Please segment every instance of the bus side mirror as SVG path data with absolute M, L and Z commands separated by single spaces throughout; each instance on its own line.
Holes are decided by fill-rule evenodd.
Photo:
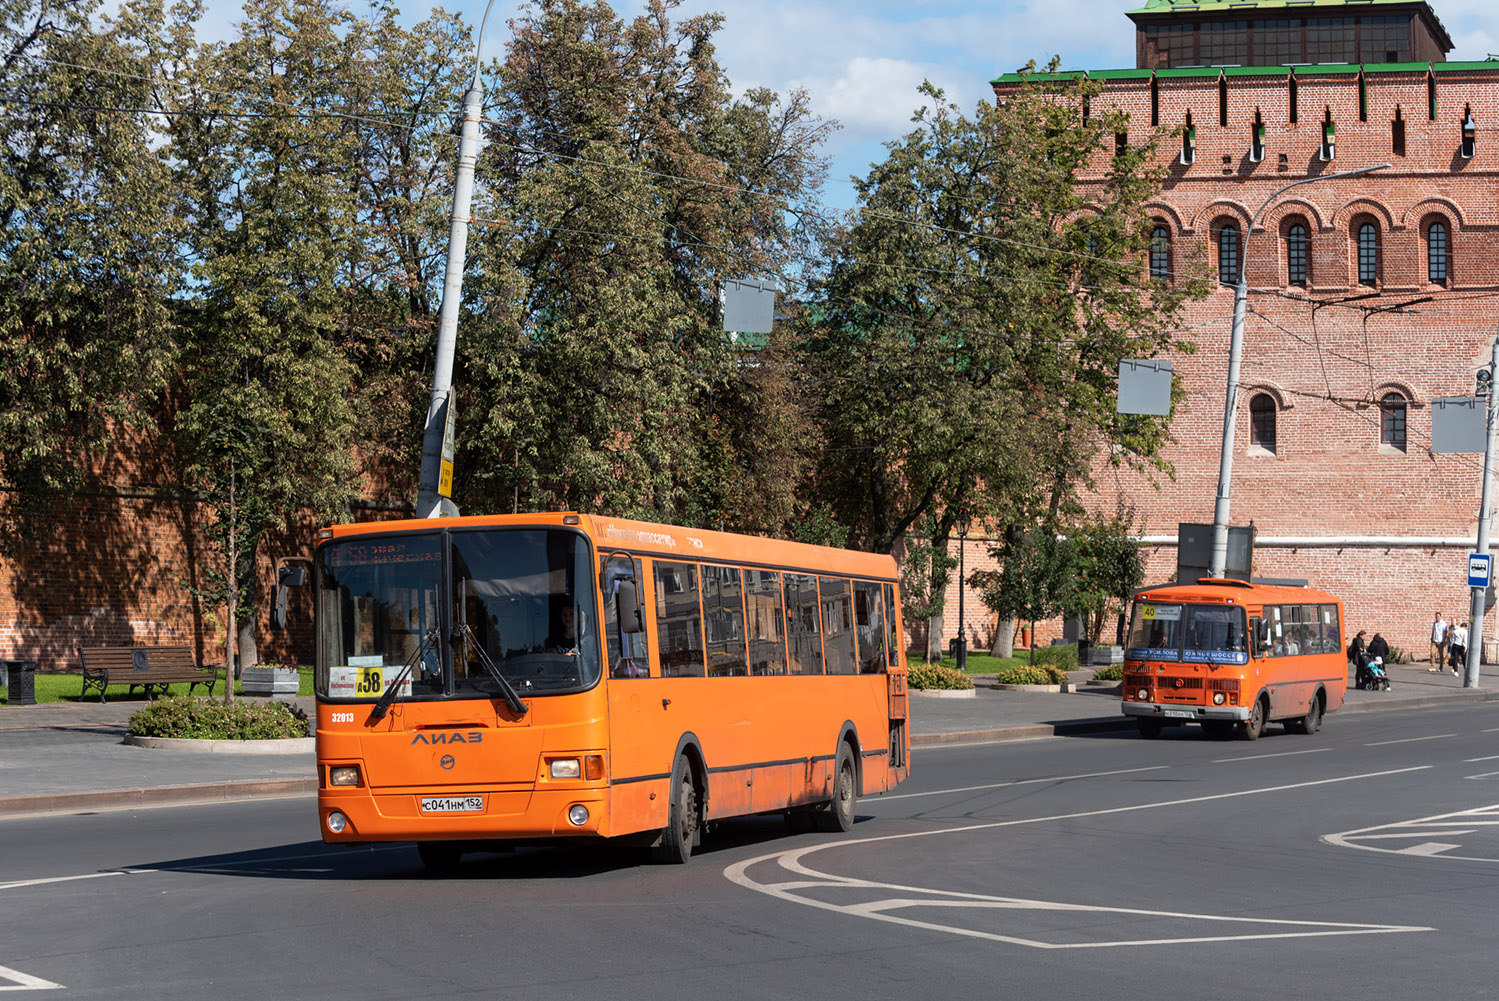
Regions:
M 634 580 L 622 579 L 617 582 L 615 598 L 617 621 L 622 632 L 631 635 L 643 632 L 643 623 L 641 619 L 638 597 Z
M 292 587 L 300 587 L 305 585 L 306 571 L 305 567 L 291 567 L 283 566 L 277 568 L 277 580 L 275 585 L 270 620 L 270 625 L 276 630 L 285 629 L 287 622 L 287 588 Z

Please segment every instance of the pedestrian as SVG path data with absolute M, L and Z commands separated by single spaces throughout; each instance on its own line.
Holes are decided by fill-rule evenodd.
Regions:
M 1387 641 L 1377 631 L 1369 643 L 1367 651 L 1370 661 L 1378 658 L 1381 664 L 1388 664 L 1389 648 Z
M 1364 638 L 1367 631 L 1360 630 L 1350 643 L 1347 649 L 1347 655 L 1355 673 L 1355 686 L 1360 689 L 1364 689 L 1368 667 L 1368 656 L 1366 652 Z
M 1431 637 L 1431 647 L 1429 673 L 1435 673 L 1441 670 L 1445 663 L 1446 650 L 1448 637 L 1448 623 L 1443 619 L 1441 611 L 1437 610 L 1433 621 Z
M 1468 638 L 1468 624 L 1465 620 L 1461 625 L 1454 626 L 1451 631 L 1449 663 L 1451 668 L 1451 673 L 1455 676 L 1459 675 L 1460 669 L 1465 671 L 1466 659 L 1466 650 Z

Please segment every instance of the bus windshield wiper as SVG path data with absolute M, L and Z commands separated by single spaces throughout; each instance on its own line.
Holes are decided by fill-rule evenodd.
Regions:
M 481 644 L 476 639 L 471 628 L 465 623 L 456 628 L 466 646 L 470 644 L 477 655 L 480 664 L 501 690 L 507 704 L 517 715 L 524 716 L 529 710 L 529 706 L 520 699 L 517 692 L 495 664 Z
M 392 684 L 388 685 L 372 707 L 368 722 L 376 722 L 384 718 L 390 706 L 400 689 L 421 659 L 428 646 L 438 634 L 435 628 L 428 631 L 422 642 L 407 662 Z

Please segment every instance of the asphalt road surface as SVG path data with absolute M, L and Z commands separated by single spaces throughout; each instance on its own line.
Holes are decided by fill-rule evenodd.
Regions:
M 851 835 L 787 835 L 778 817 L 721 825 L 686 867 L 652 866 L 636 851 L 531 849 L 466 858 L 455 876 L 429 876 L 410 846 L 331 848 L 318 842 L 310 798 L 0 821 L 0 989 L 115 1001 L 220 998 L 318 999 L 497 998 L 757 999 L 780 996 L 851 998 L 1250 998 L 1449 999 L 1494 997 L 1499 937 L 1499 712 L 1483 705 L 1333 717 L 1312 737 L 1269 731 L 1261 741 L 1208 741 L 1192 727 L 1150 742 L 1126 733 L 920 751 L 910 781 L 888 796 L 863 800 Z

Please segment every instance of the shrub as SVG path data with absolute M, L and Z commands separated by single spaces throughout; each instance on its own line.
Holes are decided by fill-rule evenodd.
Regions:
M 1065 683 L 1067 679 L 1064 673 L 1052 665 L 1040 663 L 1033 665 L 1023 663 L 999 670 L 996 674 L 996 681 L 1001 684 L 1053 685 Z
M 1123 673 L 1123 668 L 1121 664 L 1116 664 L 1098 669 L 1093 676 L 1093 681 L 1122 681 Z
M 935 664 L 920 663 L 911 665 L 908 670 L 908 683 L 910 688 L 922 690 L 970 690 L 974 688 L 973 681 L 964 673 L 954 669 Z
M 1074 644 L 1058 644 L 1045 647 L 1037 647 L 1035 654 L 1035 660 L 1038 665 L 1043 664 L 1054 666 L 1063 673 L 1078 669 L 1078 647 Z
M 1413 663 L 1414 659 L 1409 653 L 1391 643 L 1387 663 L 1400 664 L 1406 664 Z
M 260 703 L 238 702 L 231 705 L 204 698 L 172 697 L 160 699 L 135 712 L 129 719 L 129 734 L 137 736 L 198 739 L 249 740 L 301 738 L 309 736 L 308 718 L 305 712 L 296 706 L 274 701 Z

